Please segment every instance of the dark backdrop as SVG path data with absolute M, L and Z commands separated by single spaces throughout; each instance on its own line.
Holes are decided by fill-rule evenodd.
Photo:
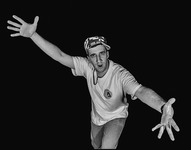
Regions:
M 63 66 L 49 57 L 38 48 L 31 40 L 22 37 L 12 38 L 9 36 L 12 32 L 6 29 L 8 19 L 14 21 L 11 16 L 14 14 L 20 17 L 28 23 L 32 23 L 37 14 L 40 18 L 37 30 L 38 33 L 47 40 L 58 46 L 62 51 L 73 56 L 86 56 L 83 46 L 84 40 L 90 36 L 100 35 L 105 36 L 109 44 L 112 48 L 110 52 L 110 59 L 122 65 L 134 75 L 138 82 L 145 86 L 149 87 L 155 91 L 166 100 L 175 97 L 177 101 L 172 105 L 175 111 L 174 118 L 182 131 L 178 133 L 173 130 L 176 141 L 172 143 L 165 130 L 161 140 L 156 139 L 159 131 L 152 132 L 151 129 L 160 122 L 161 114 L 145 105 L 139 101 L 131 101 L 129 96 L 129 116 L 119 142 L 118 148 L 140 147 L 144 148 L 167 147 L 176 146 L 186 142 L 186 137 L 182 135 L 186 132 L 183 123 L 187 109 L 184 109 L 187 104 L 186 93 L 188 67 L 185 65 L 188 60 L 185 54 L 188 48 L 185 46 L 188 41 L 185 37 L 187 30 L 185 27 L 187 23 L 184 17 L 187 12 L 186 5 L 175 3 L 171 4 L 165 3 L 112 3 L 94 2 L 96 3 L 75 2 L 74 1 L 57 3 L 53 2 L 39 3 L 32 2 L 22 3 L 11 3 L 6 5 L 6 13 L 2 23 L 2 33 L 6 34 L 0 37 L 3 39 L 2 58 L 3 71 L 2 73 L 4 101 L 3 110 L 3 115 L 5 127 L 5 134 L 4 138 L 8 146 L 21 147 L 36 147 L 37 145 L 41 147 L 78 147 L 81 149 L 83 147 L 91 149 L 90 130 L 90 122 L 91 102 L 85 78 L 73 76 L 70 69 Z

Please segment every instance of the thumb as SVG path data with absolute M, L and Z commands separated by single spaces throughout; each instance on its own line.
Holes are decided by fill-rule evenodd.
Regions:
M 171 105 L 175 102 L 175 98 L 171 98 L 166 104 L 166 111 L 169 115 L 173 116 L 173 109 Z
M 39 20 L 39 16 L 36 16 L 34 20 L 34 23 L 33 24 L 37 25 L 37 24 Z
M 171 106 L 175 101 L 175 98 L 172 98 L 167 102 L 170 103 Z

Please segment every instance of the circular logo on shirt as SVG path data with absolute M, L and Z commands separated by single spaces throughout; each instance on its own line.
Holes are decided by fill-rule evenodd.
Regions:
M 110 99 L 112 96 L 112 92 L 107 89 L 105 89 L 104 92 L 104 96 L 106 99 Z

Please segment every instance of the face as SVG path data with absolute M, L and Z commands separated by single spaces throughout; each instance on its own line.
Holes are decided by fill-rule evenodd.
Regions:
M 89 52 L 89 54 L 88 58 L 90 62 L 91 62 L 95 69 L 98 73 L 103 73 L 107 71 L 108 67 L 108 61 L 107 61 L 109 57 L 109 52 L 107 51 L 106 50 L 104 46 L 102 45 L 98 45 L 98 46 L 91 48 L 90 48 L 88 52 Z

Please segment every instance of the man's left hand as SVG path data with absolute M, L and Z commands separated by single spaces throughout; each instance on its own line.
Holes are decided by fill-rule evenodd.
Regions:
M 163 133 L 165 128 L 166 128 L 167 131 L 169 136 L 173 142 L 175 139 L 174 140 L 174 136 L 172 132 L 171 127 L 172 125 L 177 132 L 181 130 L 179 128 L 173 119 L 172 116 L 173 118 L 174 111 L 171 105 L 175 102 L 175 98 L 172 98 L 164 105 L 163 112 L 161 120 L 161 123 L 155 126 L 152 130 L 153 131 L 159 128 L 160 128 L 159 135 L 158 133 L 158 138 L 160 139 Z

